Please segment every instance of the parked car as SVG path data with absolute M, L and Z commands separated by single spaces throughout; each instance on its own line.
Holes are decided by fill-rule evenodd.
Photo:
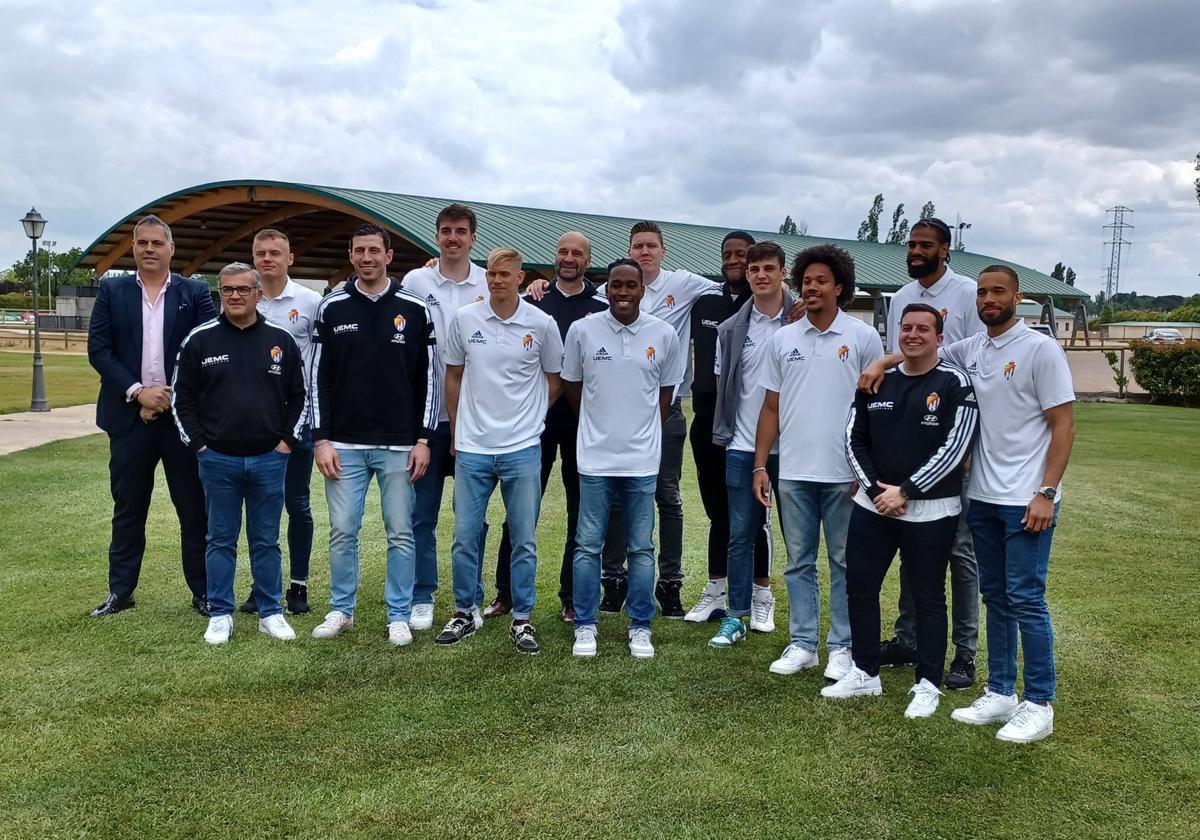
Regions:
M 1174 328 L 1156 328 L 1147 333 L 1145 340 L 1158 345 L 1165 345 L 1184 344 L 1185 340 L 1180 331 Z
M 1044 323 L 1030 324 L 1030 328 L 1034 331 L 1052 338 L 1056 338 L 1050 326 L 1050 325 Z

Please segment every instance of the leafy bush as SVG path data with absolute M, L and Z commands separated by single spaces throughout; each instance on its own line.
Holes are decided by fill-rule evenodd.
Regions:
M 8 293 L 0 294 L 0 309 L 27 310 L 32 307 L 32 296 L 26 294 L 22 292 L 12 292 Z
M 1191 340 L 1182 345 L 1157 345 L 1144 341 L 1133 341 L 1130 345 L 1133 351 L 1131 366 L 1136 382 L 1151 395 L 1152 401 L 1164 398 L 1190 405 L 1200 404 L 1200 341 Z

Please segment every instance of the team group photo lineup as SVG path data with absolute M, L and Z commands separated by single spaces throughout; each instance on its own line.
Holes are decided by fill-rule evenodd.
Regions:
M 913 278 L 894 294 L 879 328 L 847 310 L 856 292 L 854 259 L 837 244 L 818 244 L 795 252 L 735 229 L 720 244 L 721 281 L 672 266 L 671 244 L 655 221 L 639 221 L 628 230 L 628 256 L 595 266 L 587 230 L 542 231 L 557 246 L 552 256 L 499 247 L 473 257 L 478 221 L 472 207 L 452 202 L 430 219 L 438 254 L 423 267 L 397 272 L 391 231 L 363 220 L 344 240 L 352 272 L 318 292 L 288 276 L 294 249 L 284 224 L 255 230 L 243 259 L 220 268 L 216 288 L 174 272 L 172 227 L 155 214 L 138 217 L 131 236 L 135 272 L 101 279 L 88 329 L 87 358 L 101 379 L 95 421 L 108 436 L 112 513 L 107 592 L 91 615 L 104 622 L 134 607 L 159 463 L 177 519 L 183 576 L 193 609 L 208 620 L 196 644 L 228 645 L 239 622 L 252 620 L 269 639 L 297 644 L 296 617 L 325 614 L 304 633 L 335 657 L 343 633 L 379 634 L 379 656 L 434 656 L 479 634 L 506 633 L 515 654 L 578 658 L 622 656 L 670 661 L 654 633 L 668 619 L 694 626 L 690 644 L 744 657 L 750 632 L 778 639 L 777 656 L 753 665 L 833 701 L 882 695 L 881 667 L 912 669 L 913 685 L 895 713 L 914 720 L 936 715 L 948 691 L 964 692 L 948 716 L 957 723 L 993 727 L 1002 742 L 1038 742 L 1053 733 L 1057 665 L 1046 581 L 1074 435 L 1072 375 L 1062 346 L 1017 315 L 1022 280 L 1010 265 L 989 265 L 974 277 L 954 272 L 951 227 L 932 215 L 911 225 L 898 274 Z M 387 548 L 383 580 L 360 572 L 368 494 L 375 483 Z M 546 494 L 563 500 L 565 540 L 548 541 L 538 530 Z M 684 580 L 684 536 L 705 546 L 707 578 Z M 537 604 L 538 566 L 557 572 L 557 605 Z M 386 623 L 355 623 L 359 595 L 385 603 Z M 702 505 L 684 507 L 685 460 L 689 451 Z M 323 488 L 328 522 L 313 517 L 313 484 Z M 881 597 L 891 569 L 899 580 L 899 603 Z M 531 259 L 554 266 L 549 280 L 524 272 Z M 249 588 L 234 591 L 240 543 Z M 328 589 L 309 586 L 312 569 L 328 570 Z M 450 514 L 451 540 L 438 540 L 439 520 Z

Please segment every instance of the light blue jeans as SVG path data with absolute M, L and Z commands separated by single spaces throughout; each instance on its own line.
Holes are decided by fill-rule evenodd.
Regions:
M 499 483 L 505 509 L 512 548 L 511 577 L 512 616 L 514 620 L 529 620 L 535 601 L 537 555 L 536 529 L 541 499 L 541 446 L 535 445 L 518 451 L 497 455 L 458 452 L 455 457 L 454 513 L 455 519 L 452 552 L 452 576 L 456 612 L 467 613 L 481 605 L 481 586 L 487 507 L 492 494 Z
M 727 550 L 727 614 L 731 617 L 743 617 L 751 614 L 756 542 L 765 524 L 765 509 L 753 493 L 754 453 L 730 449 L 726 453 L 726 480 L 729 517 L 729 538 Z M 767 461 L 768 475 L 778 499 L 778 455 L 771 455 Z
M 407 466 L 409 452 L 383 449 L 338 449 L 342 469 L 340 480 L 324 479 L 330 519 L 330 538 L 329 542 L 331 609 L 354 615 L 359 579 L 359 539 L 366 497 L 371 478 L 375 477 L 380 489 L 382 516 L 387 537 L 387 570 L 384 594 L 388 621 L 410 621 L 415 565 L 415 547 L 412 528 L 414 492 Z
M 628 591 L 626 607 L 631 627 L 649 628 L 656 609 L 654 600 L 655 568 L 653 535 L 655 518 L 655 498 L 658 476 L 634 477 L 591 476 L 580 474 L 580 508 L 573 565 L 573 596 L 576 613 L 575 626 L 596 625 L 600 596 L 601 556 L 613 503 L 619 496 L 628 564 Z
M 853 502 L 849 494 L 850 483 L 827 483 L 780 479 L 778 491 L 780 520 L 788 557 L 784 574 L 789 600 L 789 626 L 791 642 L 809 651 L 816 651 L 820 620 L 820 590 L 816 563 L 822 526 L 824 531 L 830 571 L 829 603 L 830 627 L 826 640 L 826 648 L 851 647 L 851 638 L 846 583 L 846 543 Z

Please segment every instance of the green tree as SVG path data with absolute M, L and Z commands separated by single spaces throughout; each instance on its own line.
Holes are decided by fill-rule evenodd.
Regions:
M 77 285 L 82 286 L 93 285 L 95 275 L 90 270 L 74 267 L 82 255 L 81 249 L 76 247 L 64 252 L 54 252 L 43 249 L 38 250 L 38 281 L 40 294 L 45 295 L 49 289 L 55 289 L 62 285 Z M 8 273 L 7 280 L 23 289 L 33 290 L 33 252 L 31 248 L 23 259 L 13 264 Z
M 883 211 L 883 193 L 876 195 L 866 218 L 860 225 L 858 230 L 857 239 L 862 241 L 879 242 L 879 219 Z
M 919 220 L 925 220 L 935 216 L 935 204 L 931 201 L 927 201 L 923 206 L 920 213 Z
M 899 244 L 907 241 L 909 226 L 909 222 L 904 216 L 904 205 L 902 201 L 897 206 L 892 216 L 891 225 L 885 241 L 889 244 Z
M 1056 263 L 1055 267 L 1050 274 L 1051 278 L 1061 281 L 1064 281 L 1065 266 L 1061 261 Z
M 780 226 L 778 230 L 779 233 L 785 235 L 798 235 L 798 227 L 796 223 L 789 214 L 787 215 L 784 221 Z
M 1075 286 L 1076 276 L 1077 278 L 1076 272 L 1072 268 L 1068 267 L 1065 274 L 1064 281 L 1066 285 L 1073 287 Z

